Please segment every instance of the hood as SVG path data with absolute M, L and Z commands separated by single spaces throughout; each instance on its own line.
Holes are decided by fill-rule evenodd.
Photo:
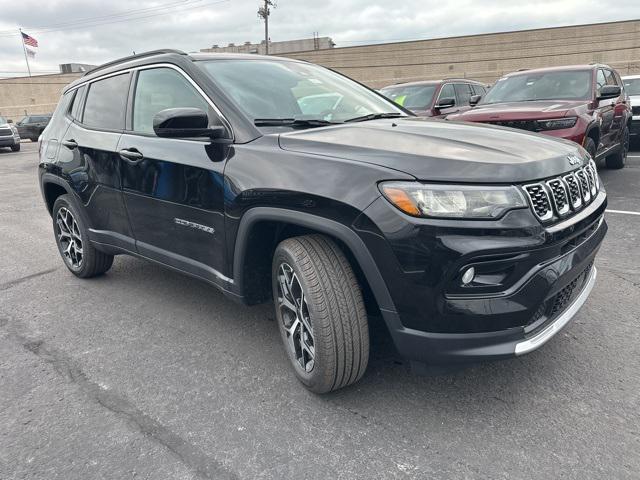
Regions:
M 484 122 L 489 121 L 512 120 L 532 120 L 564 117 L 570 110 L 587 105 L 589 101 L 572 101 L 556 100 L 544 101 L 519 102 L 509 102 L 484 105 L 480 104 L 473 108 L 461 114 L 449 116 L 450 119 L 469 121 L 480 121 Z
M 569 164 L 568 155 L 585 156 L 584 150 L 575 143 L 529 132 L 473 123 L 463 123 L 411 117 L 402 119 L 379 120 L 291 132 L 280 135 L 279 140 L 281 148 L 289 151 L 334 157 L 383 166 L 409 174 L 420 180 L 477 183 L 519 183 L 557 175 L 575 168 Z

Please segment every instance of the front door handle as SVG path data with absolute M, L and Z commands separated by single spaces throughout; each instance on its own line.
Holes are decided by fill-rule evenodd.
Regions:
M 72 150 L 78 147 L 78 143 L 75 140 L 71 139 L 69 140 L 65 140 L 61 142 L 62 144 L 63 145 L 71 150 Z
M 136 164 L 142 161 L 144 157 L 142 153 L 140 153 L 136 148 L 127 149 L 121 150 L 119 152 L 120 157 L 127 162 L 131 164 Z

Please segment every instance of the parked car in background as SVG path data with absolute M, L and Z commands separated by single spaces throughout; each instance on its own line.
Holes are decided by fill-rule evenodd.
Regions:
M 459 114 L 448 116 L 448 120 L 480 122 L 532 131 L 570 140 L 582 145 L 596 161 L 605 160 L 608 168 L 620 168 L 624 166 L 628 150 L 631 121 L 631 112 L 621 78 L 615 70 L 606 65 L 592 64 L 519 71 L 500 78 L 474 108 Z
M 8 120 L 4 117 L 0 116 L 0 147 L 10 147 L 12 151 L 16 152 L 20 150 L 20 137 L 17 128 Z
M 381 89 L 380 93 L 419 116 L 438 117 L 444 117 L 450 114 L 461 112 L 470 108 L 470 99 L 475 96 L 483 96 L 486 92 L 486 86 L 479 82 L 466 79 L 449 79 L 445 80 L 421 81 L 391 85 Z
M 34 142 L 38 140 L 39 137 L 50 121 L 52 114 L 35 115 L 29 115 L 22 118 L 16 125 L 21 138 L 25 139 L 29 139 Z
M 631 76 L 623 76 L 622 79 L 626 93 L 630 100 L 630 104 L 632 111 L 632 119 L 630 129 L 630 135 L 633 140 L 637 140 L 640 139 L 640 75 L 635 75 Z

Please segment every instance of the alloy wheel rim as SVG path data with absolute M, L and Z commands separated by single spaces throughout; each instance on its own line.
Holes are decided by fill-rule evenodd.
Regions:
M 290 265 L 283 262 L 278 268 L 277 281 L 278 296 L 277 300 L 283 326 L 285 331 L 287 347 L 293 355 L 299 367 L 308 374 L 313 370 L 315 363 L 315 345 L 312 327 L 305 293 L 296 273 Z
M 75 218 L 69 209 L 63 207 L 58 210 L 56 217 L 56 230 L 60 251 L 63 257 L 68 264 L 75 269 L 80 269 L 83 259 L 83 243 L 78 224 Z

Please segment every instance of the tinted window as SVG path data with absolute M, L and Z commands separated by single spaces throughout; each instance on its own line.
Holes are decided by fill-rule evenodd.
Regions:
M 90 127 L 105 129 L 118 130 L 124 128 L 124 120 L 129 79 L 129 74 L 122 74 L 92 83 L 89 87 L 84 109 L 84 113 L 82 123 Z
M 396 103 L 409 109 L 429 109 L 432 103 L 434 93 L 436 89 L 436 85 L 408 85 L 404 86 L 386 87 L 381 90 L 382 94 Z
M 80 119 L 82 100 L 83 95 L 86 88 L 87 87 L 83 86 L 76 90 L 75 95 L 72 101 L 73 102 L 70 109 L 71 116 L 75 119 Z
M 158 69 L 141 70 L 138 75 L 133 110 L 133 131 L 153 134 L 153 117 L 162 110 L 170 108 L 197 108 L 208 113 L 210 120 L 215 118 L 209 110 L 209 105 L 183 75 L 173 69 L 165 68 L 156 68 Z
M 439 101 L 446 99 L 451 98 L 455 100 L 456 96 L 455 95 L 455 90 L 453 84 L 445 84 L 442 88 L 439 95 Z
M 525 73 L 499 79 L 486 95 L 481 103 L 485 104 L 503 102 L 518 102 L 522 101 L 572 99 L 579 100 L 585 100 L 591 97 L 591 90 L 592 74 L 590 70 L 576 70 L 574 71 L 557 71 Z
M 469 99 L 472 95 L 469 84 L 455 84 L 455 90 L 458 100 L 458 105 L 469 105 Z

